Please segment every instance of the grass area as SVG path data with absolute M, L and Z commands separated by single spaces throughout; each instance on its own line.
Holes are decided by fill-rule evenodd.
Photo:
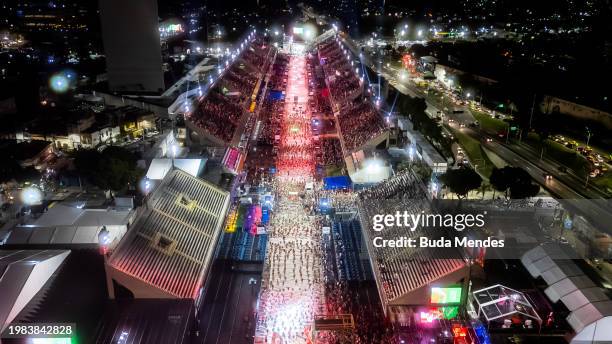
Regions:
M 459 144 L 463 149 L 467 155 L 472 164 L 477 166 L 476 170 L 484 178 L 482 179 L 488 180 L 494 165 L 489 159 L 485 153 L 482 148 L 481 142 L 467 135 L 462 132 L 457 130 L 453 130 L 453 134 L 456 138 Z
M 496 134 L 500 132 L 505 132 L 507 128 L 507 123 L 500 119 L 493 118 L 489 115 L 483 112 L 474 109 L 470 109 L 470 110 L 474 117 L 480 124 L 481 128 L 487 132 L 490 133 Z

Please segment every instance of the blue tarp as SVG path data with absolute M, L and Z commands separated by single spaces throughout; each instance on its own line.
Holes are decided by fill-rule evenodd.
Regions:
M 347 176 L 336 176 L 332 177 L 328 177 L 324 178 L 324 189 L 326 190 L 347 189 L 351 188 L 351 181 L 349 177 Z
M 271 90 L 269 94 L 269 99 L 271 100 L 278 101 L 284 99 L 284 95 L 283 95 L 282 91 L 275 90 Z
M 262 214 L 261 223 L 263 224 L 267 224 L 269 221 L 269 210 L 267 206 L 263 206 L 265 207 L 262 207 Z

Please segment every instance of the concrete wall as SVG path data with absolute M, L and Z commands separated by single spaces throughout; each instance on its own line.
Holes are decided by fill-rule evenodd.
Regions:
M 540 105 L 541 110 L 545 113 L 559 113 L 569 115 L 581 119 L 585 119 L 599 122 L 608 129 L 612 129 L 612 114 L 586 106 L 571 102 L 566 100 L 551 96 L 545 96 L 544 100 Z

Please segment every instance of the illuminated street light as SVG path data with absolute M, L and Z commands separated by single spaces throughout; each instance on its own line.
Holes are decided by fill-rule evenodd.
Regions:
M 57 93 L 63 93 L 67 91 L 69 87 L 69 81 L 67 77 L 62 74 L 56 74 L 51 77 L 49 81 L 49 85 L 52 90 Z
M 30 186 L 22 190 L 21 195 L 21 199 L 24 204 L 31 205 L 36 205 L 41 204 L 43 197 L 42 191 L 38 188 L 34 186 Z

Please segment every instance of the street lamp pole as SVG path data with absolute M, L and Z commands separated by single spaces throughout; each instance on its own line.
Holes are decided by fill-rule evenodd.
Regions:
M 592 134 L 589 128 L 590 127 L 585 127 L 585 128 L 587 132 L 587 139 L 586 146 L 588 149 L 589 145 L 590 138 L 592 135 Z
M 532 126 L 532 122 L 534 111 L 535 104 L 536 98 L 536 94 L 534 94 L 531 110 L 529 122 L 529 130 L 531 130 Z

